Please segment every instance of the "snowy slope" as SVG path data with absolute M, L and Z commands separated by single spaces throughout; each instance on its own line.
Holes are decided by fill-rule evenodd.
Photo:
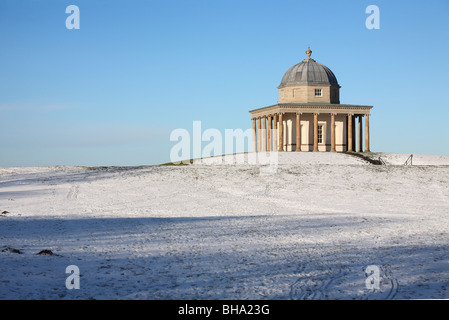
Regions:
M 389 299 L 448 298 L 449 272 L 449 157 L 418 155 L 414 158 L 414 166 L 402 166 L 409 154 L 373 154 L 387 161 L 387 166 L 375 166 L 349 155 L 333 153 L 279 153 L 276 172 L 262 175 L 259 166 L 250 164 L 224 165 L 199 164 L 183 166 L 155 166 L 132 168 L 46 167 L 32 168 L 0 168 L 0 212 L 8 211 L 0 216 L 0 299 Z M 68 290 L 65 285 L 67 265 L 77 265 L 81 271 L 80 290 Z M 370 265 L 377 265 L 380 271 L 380 287 L 376 290 L 367 290 L 365 269 Z M 43 249 L 51 250 L 55 255 L 37 255 Z
M 445 166 L 449 165 L 449 157 L 447 156 L 436 155 L 418 154 L 412 154 L 413 158 L 412 161 L 413 165 L 420 165 L 429 166 L 427 165 L 436 166 L 441 166 L 441 165 Z M 377 153 L 373 156 L 379 156 L 384 159 L 387 164 L 394 165 L 402 165 L 406 162 L 410 155 L 411 154 L 389 153 Z

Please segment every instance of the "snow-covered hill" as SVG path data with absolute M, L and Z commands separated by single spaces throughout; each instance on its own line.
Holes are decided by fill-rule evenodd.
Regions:
M 378 167 L 351 155 L 335 153 L 279 153 L 275 171 L 262 173 L 260 166 L 250 164 L 228 165 L 201 164 L 177 166 L 121 167 L 68 167 L 0 168 L 0 299 L 325 299 L 381 299 L 448 298 L 449 270 L 449 156 L 414 155 L 413 166 L 403 166 L 409 155 L 381 153 L 369 155 L 374 158 L 381 157 L 388 165 Z M 81 271 L 80 290 L 67 290 L 65 283 L 68 276 L 65 271 L 69 265 L 77 265 Z M 368 276 L 365 272 L 369 265 L 376 265 L 380 273 L 378 290 L 368 289 L 365 282 Z M 37 254 L 43 250 L 50 250 L 53 254 Z

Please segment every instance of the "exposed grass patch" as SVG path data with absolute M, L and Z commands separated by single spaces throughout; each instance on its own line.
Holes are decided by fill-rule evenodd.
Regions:
M 179 163 L 173 163 L 171 162 L 158 165 L 160 166 L 186 166 L 192 164 L 193 164 L 193 160 L 191 158 L 190 160 L 186 160 Z M 189 163 L 184 163 L 187 162 Z
M 370 163 L 370 164 L 377 165 L 384 165 L 384 163 L 379 159 L 375 159 L 373 153 L 361 153 L 349 152 L 345 152 L 345 154 L 360 158 L 361 159 Z

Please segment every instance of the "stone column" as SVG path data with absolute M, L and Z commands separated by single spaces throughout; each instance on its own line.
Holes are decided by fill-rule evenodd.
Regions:
M 314 138 L 314 144 L 313 151 L 316 152 L 318 151 L 318 114 L 316 113 L 314 113 L 314 135 L 313 140 Z
M 353 152 L 353 117 L 350 113 L 348 116 L 348 142 L 347 140 L 348 146 L 348 152 Z
M 253 148 L 253 152 L 256 152 L 257 148 L 256 141 L 256 120 L 254 117 L 252 120 L 253 124 L 252 129 L 252 134 Z
M 369 139 L 369 114 L 365 115 L 365 152 L 370 152 Z
M 265 116 L 263 117 L 262 118 L 263 123 L 262 140 L 262 152 L 266 152 L 267 144 L 267 133 L 266 120 L 267 120 Z
M 336 151 L 335 146 L 335 114 L 331 114 L 331 152 L 335 152 Z
M 302 114 L 298 113 L 296 115 L 296 150 L 297 152 L 301 151 L 301 125 L 300 123 L 301 119 L 301 115 Z
M 261 150 L 261 119 L 259 116 L 258 121 L 258 126 L 257 143 L 257 152 L 260 152 Z
M 279 115 L 279 130 L 278 128 L 279 134 L 279 145 L 278 149 L 279 151 L 283 151 L 283 115 L 281 112 Z
M 352 133 L 353 139 L 353 147 L 354 153 L 357 149 L 356 148 L 356 117 L 355 114 L 352 118 L 352 131 L 353 135 Z
M 278 151 L 278 118 L 277 114 L 274 114 L 273 119 L 273 127 L 274 131 L 272 135 L 272 150 L 274 151 Z
M 363 152 L 362 135 L 363 137 L 362 130 L 362 115 L 359 115 L 358 118 L 358 152 Z
M 268 132 L 267 130 L 268 142 L 267 151 L 270 152 L 272 151 L 272 117 L 270 114 L 268 117 Z

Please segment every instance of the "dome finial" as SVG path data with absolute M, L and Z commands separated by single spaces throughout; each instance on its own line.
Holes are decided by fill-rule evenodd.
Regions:
M 310 59 L 312 52 L 310 49 L 310 46 L 308 46 L 308 50 L 306 52 L 307 55 L 309 59 Z

